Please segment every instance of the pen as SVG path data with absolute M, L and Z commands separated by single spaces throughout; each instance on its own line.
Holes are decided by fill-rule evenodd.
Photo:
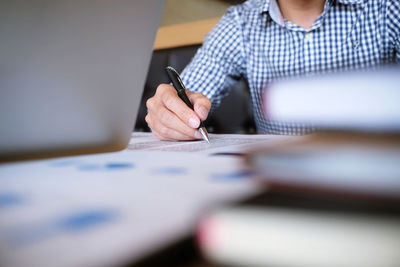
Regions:
M 169 66 L 167 66 L 165 70 L 166 70 L 167 74 L 171 81 L 178 94 L 179 97 L 185 102 L 187 106 L 193 110 L 194 110 L 194 108 L 192 104 L 188 98 L 185 92 L 186 89 L 177 71 L 173 68 Z M 207 131 L 205 127 L 204 126 L 202 121 L 200 121 L 200 124 L 198 129 L 202 136 L 204 140 L 206 140 L 210 144 L 209 139 Z

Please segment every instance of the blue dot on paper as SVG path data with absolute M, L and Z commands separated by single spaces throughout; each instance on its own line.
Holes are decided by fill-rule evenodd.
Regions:
M 113 221 L 115 218 L 115 213 L 110 211 L 105 210 L 95 210 L 93 211 L 88 211 L 80 213 L 75 214 L 65 217 L 58 221 L 57 225 L 59 229 L 70 231 L 76 231 L 88 229 L 94 227 Z
M 211 175 L 211 178 L 217 180 L 236 180 L 245 178 L 253 175 L 255 173 L 252 171 L 238 171 L 236 172 L 232 172 L 216 174 Z
M 12 206 L 20 204 L 24 202 L 24 198 L 19 195 L 12 193 L 0 193 L 0 208 L 10 206 Z
M 116 162 L 110 162 L 112 163 L 96 164 L 87 163 L 85 164 L 81 164 L 77 166 L 78 170 L 85 171 L 98 171 L 111 170 L 115 170 L 130 169 L 134 167 L 134 164 L 130 163 L 126 163 L 120 162 L 122 163 Z
M 132 168 L 135 166 L 131 163 L 108 163 L 104 166 L 108 169 L 110 170 L 123 169 L 127 169 Z

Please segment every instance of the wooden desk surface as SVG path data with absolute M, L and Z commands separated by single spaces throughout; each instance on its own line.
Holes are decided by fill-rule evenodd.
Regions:
M 186 23 L 167 26 L 159 28 L 154 45 L 154 50 L 166 49 L 171 48 L 192 45 L 200 44 L 203 42 L 204 38 L 209 31 L 213 28 L 220 19 L 221 18 L 213 18 L 199 21 Z

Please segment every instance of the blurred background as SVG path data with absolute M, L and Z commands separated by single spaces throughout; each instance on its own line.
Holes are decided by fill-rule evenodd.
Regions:
M 167 0 L 165 6 L 162 18 L 161 20 L 160 27 L 177 24 L 196 21 L 213 18 L 221 17 L 225 13 L 227 8 L 232 5 L 240 3 L 245 1 L 223 0 L 184 0 L 186 1 L 178 0 Z

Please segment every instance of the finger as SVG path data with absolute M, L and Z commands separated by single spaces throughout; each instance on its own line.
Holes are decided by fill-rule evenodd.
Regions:
M 148 113 L 145 119 L 154 134 L 161 139 L 166 140 L 191 140 L 201 138 L 201 136 L 199 132 L 193 128 L 190 127 L 180 120 L 178 116 L 172 112 L 163 104 L 162 99 L 164 97 L 170 93 L 172 97 L 179 99 L 174 88 L 170 85 L 162 84 L 157 89 L 156 95 L 146 101 L 146 105 L 148 110 Z
M 164 127 L 163 129 L 162 127 L 162 132 L 159 132 L 155 130 L 153 130 L 153 132 L 160 140 L 171 141 L 188 141 L 197 139 L 201 139 L 201 135 L 199 132 L 199 136 L 196 138 L 189 136 L 184 135 L 179 132 L 178 132 L 173 129 L 167 128 L 169 127 Z
M 206 119 L 211 108 L 211 102 L 207 97 L 200 93 L 193 93 L 187 90 L 186 90 L 188 97 L 193 104 L 194 108 L 194 110 L 199 117 L 202 121 L 206 120 Z
M 196 130 L 192 129 L 198 134 L 194 133 L 191 135 L 182 134 L 182 133 L 165 125 L 161 122 L 154 118 L 150 115 L 148 115 L 144 118 L 149 125 L 154 135 L 161 140 L 177 141 L 180 140 L 189 140 L 200 139 L 201 137 L 200 133 Z
M 200 120 L 197 114 L 182 101 L 178 96 L 176 92 L 177 91 L 173 91 L 166 89 L 160 93 L 160 98 L 162 102 L 165 106 L 168 109 L 172 112 L 184 122 L 192 128 L 197 129 L 200 123 Z
M 160 127 L 164 126 L 174 130 L 181 133 L 182 134 L 192 138 L 192 139 L 197 137 L 196 133 L 197 129 L 189 127 L 188 125 L 183 122 L 182 121 L 182 120 L 169 110 L 163 106 L 161 106 L 156 110 L 154 115 L 162 126 L 160 124 Z

